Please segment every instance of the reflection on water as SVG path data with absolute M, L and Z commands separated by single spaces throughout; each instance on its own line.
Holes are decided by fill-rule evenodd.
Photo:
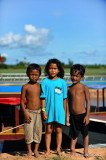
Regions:
M 91 106 L 97 106 L 97 99 L 91 99 Z M 102 99 L 99 99 L 99 107 L 102 107 L 103 106 L 103 102 Z M 106 98 L 104 104 L 105 102 L 105 107 L 106 105 Z

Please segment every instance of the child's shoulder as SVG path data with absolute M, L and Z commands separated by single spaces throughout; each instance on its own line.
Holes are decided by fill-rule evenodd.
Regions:
M 72 86 L 73 85 L 71 85 L 66 88 L 69 90 L 71 90 Z
M 24 88 L 28 86 L 29 86 L 29 82 L 28 82 L 22 86 Z
M 30 88 L 31 85 L 32 87 L 32 84 L 28 82 L 28 83 L 25 84 L 21 87 L 26 88 Z M 37 82 L 38 83 L 33 84 L 33 87 L 35 86 L 39 86 L 39 88 L 41 84 Z
M 44 83 L 50 80 L 48 78 L 44 78 L 42 81 L 42 83 Z
M 88 88 L 88 86 L 82 83 L 79 84 L 85 88 Z
M 79 83 L 74 85 L 73 84 L 69 86 L 68 85 L 68 89 L 70 89 L 74 87 L 80 88 L 78 87 L 83 88 L 89 88 L 87 86 L 81 83 Z
M 85 91 L 88 91 L 89 89 L 87 85 L 80 83 L 80 88 Z
M 83 84 L 84 85 L 84 89 L 87 90 L 90 88 L 88 86 Z
M 58 83 L 61 83 L 62 85 L 67 87 L 67 84 L 65 80 L 61 78 L 58 78 Z
M 60 78 L 58 78 L 58 80 L 64 83 L 66 83 L 66 81 L 64 79 Z
M 42 83 L 37 83 L 39 82 L 36 83 L 39 88 L 41 84 Z
M 22 85 L 22 90 L 24 90 L 22 91 L 27 90 L 28 86 L 29 86 L 27 82 L 26 84 Z
M 85 84 L 81 83 L 77 84 L 81 87 L 86 88 L 87 86 Z

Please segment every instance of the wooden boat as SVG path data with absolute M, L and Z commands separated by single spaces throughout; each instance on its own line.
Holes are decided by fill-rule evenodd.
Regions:
M 24 138 L 24 133 L 22 131 L 23 126 L 19 126 L 23 124 L 23 120 L 22 113 L 20 109 L 20 96 L 21 88 L 24 83 L 22 84 L 16 83 L 18 84 L 0 84 L 0 112 L 3 116 L 2 111 L 4 108 L 4 111 L 8 116 L 11 111 L 10 117 L 6 117 L 7 122 L 9 123 L 10 119 L 11 120 L 10 124 L 7 127 L 10 125 L 10 128 L 12 128 L 14 129 L 10 132 L 0 133 L 0 140 L 9 139 L 10 140 L 20 139 Z M 101 130 L 103 131 L 103 135 L 105 132 L 106 134 L 105 121 L 102 123 L 103 120 L 99 119 L 101 118 L 101 113 L 98 113 L 99 109 L 99 99 L 98 101 L 99 95 L 97 94 L 97 104 L 96 109 L 97 113 L 94 113 L 90 115 L 91 121 L 90 126 L 91 126 L 90 129 L 94 129 L 94 125 L 95 127 L 97 123 L 97 126 L 100 124 L 99 128 L 99 131 L 96 126 L 95 130 L 95 134 L 97 131 L 97 133 Z M 94 84 L 94 86 L 88 85 L 88 87 L 92 88 L 97 90 L 97 93 L 100 93 L 98 91 L 99 89 L 103 89 L 103 93 L 104 93 L 104 89 L 106 88 L 106 84 L 100 85 L 98 87 L 96 83 L 96 87 Z M 68 137 L 68 127 L 65 127 L 66 129 L 65 133 Z M 103 110 L 106 109 L 104 102 L 103 102 Z M 95 121 L 91 119 L 95 119 L 94 116 L 96 116 L 97 121 L 96 119 L 96 121 Z M 2 126 L 1 125 L 1 130 L 4 131 Z M 103 94 L 103 101 L 104 101 L 104 97 L 105 98 Z M 103 125 L 103 129 L 100 128 L 102 127 Z M 103 118 L 103 114 L 102 112 L 102 116 Z M 5 130 L 6 128 L 4 126 L 4 128 Z M 98 120 L 102 120 L 100 121 L 98 121 Z M 5 124 L 3 125 L 5 126 Z M 69 83 L 68 84 L 69 86 Z M 104 114 L 105 116 L 105 113 Z M 20 127 L 17 127 L 18 126 Z M 94 136 L 95 138 L 95 135 Z M 106 140 L 106 137 L 105 138 Z

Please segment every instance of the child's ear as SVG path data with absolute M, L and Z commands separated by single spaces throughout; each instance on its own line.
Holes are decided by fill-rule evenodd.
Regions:
M 82 76 L 81 79 L 84 79 L 84 76 Z

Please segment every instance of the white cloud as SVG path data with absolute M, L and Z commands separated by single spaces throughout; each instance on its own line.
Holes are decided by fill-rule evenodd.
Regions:
M 1 55 L 0 53 L 1 57 L 8 57 L 8 54 L 6 53 L 1 53 Z
M 35 33 L 37 29 L 35 29 L 37 28 L 31 25 L 25 25 L 24 28 L 25 31 L 31 33 Z
M 49 33 L 49 30 L 45 28 L 43 28 L 39 29 L 34 26 L 30 24 L 26 25 L 25 24 L 24 29 L 25 31 L 31 34 L 40 34 L 45 35 Z
M 1 37 L 0 38 L 0 47 L 1 47 L 10 46 L 8 45 L 12 46 L 16 43 L 19 42 L 19 41 L 21 37 L 19 34 L 14 34 L 11 32 L 7 34 L 5 35 L 7 36 Z
M 89 50 L 81 52 L 86 55 L 93 55 L 97 53 L 99 51 L 95 50 Z
M 25 48 L 36 48 L 43 47 L 47 42 L 48 44 L 49 38 L 49 30 L 45 28 L 38 29 L 34 26 L 30 25 L 25 25 L 24 28 L 26 32 L 26 34 L 24 35 L 19 34 L 15 34 L 11 32 L 6 34 L 4 37 L 0 37 L 0 48 L 22 48 L 20 47 Z

